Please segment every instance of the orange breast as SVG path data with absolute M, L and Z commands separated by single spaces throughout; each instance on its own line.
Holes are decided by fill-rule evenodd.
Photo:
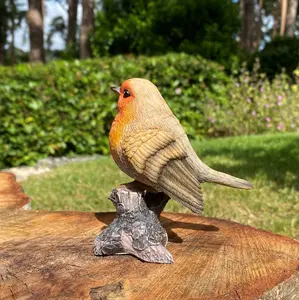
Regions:
M 120 114 L 118 114 L 115 118 L 112 124 L 112 126 L 109 135 L 109 141 L 111 150 L 116 150 L 119 148 L 121 139 L 123 134 L 124 128 L 126 124 L 123 121 Z
M 121 151 L 121 142 L 123 137 L 124 131 L 126 126 L 131 123 L 134 118 L 134 116 L 133 109 L 128 107 L 128 108 L 119 112 L 115 118 L 112 124 L 112 126 L 109 134 L 109 138 L 110 148 L 112 156 L 114 156 L 117 152 Z

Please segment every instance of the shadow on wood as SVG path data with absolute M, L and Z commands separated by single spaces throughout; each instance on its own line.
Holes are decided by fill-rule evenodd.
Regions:
M 139 299 L 268 299 L 294 299 L 299 293 L 299 241 L 233 222 L 187 214 L 163 213 L 161 220 L 170 237 L 167 248 L 172 253 L 175 263 L 171 265 L 161 265 L 144 263 L 131 256 L 95 257 L 92 252 L 94 237 L 114 219 L 115 215 L 111 213 L 60 212 L 11 210 L 6 209 L 0 212 L 0 299 Z M 10 177 L 0 173 L 0 182 L 10 181 L 10 190 L 14 198 L 20 192 L 18 187 L 14 194 Z

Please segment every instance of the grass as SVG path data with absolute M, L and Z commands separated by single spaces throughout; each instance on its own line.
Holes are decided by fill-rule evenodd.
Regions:
M 228 219 L 294 237 L 299 237 L 299 134 L 283 134 L 225 138 L 193 143 L 194 148 L 203 161 L 213 168 L 251 181 L 256 189 L 249 191 L 237 190 L 213 184 L 204 184 L 203 189 L 205 197 L 205 208 L 204 215 L 214 217 Z M 131 179 L 121 172 L 109 157 L 104 157 L 95 161 L 70 164 L 37 177 L 30 177 L 27 181 L 22 183 L 26 193 L 31 196 L 33 209 L 59 210 L 104 211 L 113 211 L 114 207 L 107 198 L 111 190 L 121 183 L 129 181 Z M 175 201 L 170 201 L 165 209 L 170 211 L 190 212 Z

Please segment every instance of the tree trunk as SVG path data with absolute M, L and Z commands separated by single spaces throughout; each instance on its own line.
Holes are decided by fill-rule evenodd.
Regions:
M 16 7 L 14 1 L 15 0 L 10 0 L 11 22 L 11 29 L 10 27 L 11 35 L 10 53 L 10 64 L 13 65 L 16 63 L 15 50 L 15 34 L 14 36 L 15 30 L 15 21 Z
M 11 37 L 10 54 L 10 64 L 13 65 L 16 63 L 15 48 L 15 37 L 14 33 L 15 29 L 15 25 L 13 22 L 13 26 L 11 30 Z
M 296 23 L 297 12 L 298 4 L 298 0 L 289 0 L 288 3 L 287 15 L 286 20 L 286 35 L 289 37 L 293 37 L 294 35 Z
M 254 47 L 257 51 L 259 48 L 262 37 L 262 20 L 263 0 L 259 0 L 258 13 L 258 20 L 256 26 L 256 31 L 255 29 L 256 34 L 256 38 L 254 42 Z
M 82 59 L 91 57 L 91 48 L 88 40 L 89 36 L 93 31 L 94 27 L 94 0 L 82 0 L 82 6 L 83 10 L 82 17 L 82 21 L 80 35 L 80 58 Z
M 0 65 L 3 65 L 4 64 L 5 56 L 5 52 L 4 45 L 1 41 L 0 43 Z
M 282 36 L 284 36 L 286 24 L 286 17 L 288 4 L 288 0 L 281 0 L 281 17 L 280 34 Z
M 273 12 L 274 22 L 272 35 L 273 39 L 278 34 L 280 26 L 281 6 L 281 0 L 277 0 L 275 7 L 273 8 Z
M 254 32 L 255 16 L 254 9 L 255 1 L 253 0 L 240 0 L 240 5 L 242 20 L 242 29 L 240 37 L 240 44 L 242 48 L 247 50 L 250 52 L 254 51 Z
M 77 16 L 78 0 L 69 0 L 68 3 L 69 4 L 68 11 L 68 28 L 67 45 L 69 48 L 73 48 L 76 44 L 76 38 L 77 20 Z
M 0 1 L 0 65 L 3 65 L 5 60 L 5 47 L 7 36 L 7 30 L 8 26 L 7 21 L 7 9 L 5 1 Z
M 28 21 L 29 25 L 30 43 L 30 62 L 45 62 L 44 45 L 43 37 L 44 31 L 43 27 L 44 9 L 44 0 L 28 0 L 29 2 Z

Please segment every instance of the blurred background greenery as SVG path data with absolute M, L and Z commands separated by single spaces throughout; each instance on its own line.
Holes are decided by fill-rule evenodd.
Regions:
M 219 169 L 252 180 L 257 192 L 247 193 L 208 187 L 208 203 L 206 211 L 208 215 L 229 218 L 294 236 L 298 235 L 299 195 L 298 180 L 299 84 L 299 0 L 134 0 L 4 0 L 0 1 L 0 169 L 14 166 L 33 165 L 40 159 L 51 156 L 71 156 L 85 154 L 109 154 L 108 135 L 117 107 L 116 98 L 109 90 L 110 85 L 118 85 L 127 78 L 136 77 L 148 78 L 155 83 L 181 123 L 204 161 Z M 99 162 L 81 163 L 76 166 L 64 167 L 46 176 L 34 177 L 24 183 L 27 193 L 32 196 L 34 208 L 99 210 L 112 208 L 105 204 L 108 190 L 125 178 L 118 174 L 110 159 Z M 97 181 L 90 180 L 97 170 L 112 179 L 106 182 L 100 174 Z M 73 195 L 79 184 L 76 178 L 82 178 L 84 189 Z M 95 184 L 103 196 L 90 192 Z M 178 210 L 178 205 L 169 205 L 167 209 Z M 67 179 L 62 187 L 61 175 Z M 276 222 L 271 218 L 277 213 Z M 58 193 L 53 193 L 53 185 Z M 221 200 L 216 203 L 212 198 Z
M 78 58 L 100 57 L 121 54 L 150 55 L 161 55 L 171 52 L 181 52 L 198 55 L 210 60 L 216 61 L 225 66 L 226 72 L 237 72 L 242 62 L 246 61 L 251 69 L 256 58 L 261 59 L 261 71 L 265 72 L 272 78 L 284 68 L 291 77 L 298 64 L 298 30 L 299 26 L 298 17 L 298 0 L 168 0 L 134 0 L 27 0 L 1 0 L 0 5 L 0 64 L 12 65 L 18 62 L 35 61 L 49 61 L 55 59 L 64 59 L 71 60 Z M 30 42 L 30 48 L 27 52 L 21 44 L 20 28 L 24 29 L 25 35 Z M 63 46 L 57 47 L 57 38 L 63 41 Z

